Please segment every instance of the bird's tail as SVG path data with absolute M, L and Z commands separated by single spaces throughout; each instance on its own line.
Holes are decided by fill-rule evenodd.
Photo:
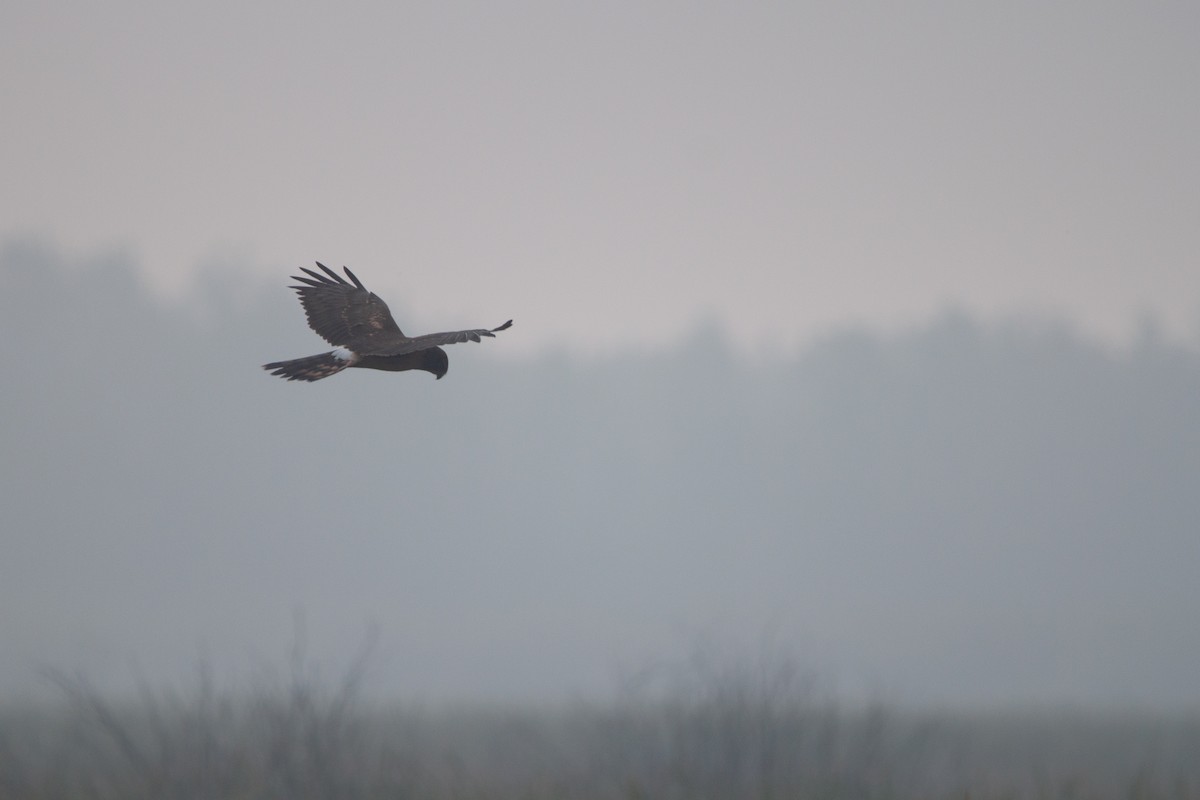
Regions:
M 324 353 L 292 360 L 264 364 L 263 368 L 278 376 L 291 380 L 299 380 L 311 382 L 334 375 L 351 365 L 351 361 L 344 358 L 339 358 L 335 351 Z

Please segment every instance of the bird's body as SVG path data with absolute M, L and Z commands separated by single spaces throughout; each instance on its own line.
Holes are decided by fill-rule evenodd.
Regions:
M 397 325 L 384 301 L 368 290 L 348 268 L 342 267 L 352 284 L 321 263 L 316 263 L 325 275 L 301 267 L 308 277 L 292 276 L 303 285 L 290 287 L 297 291 L 311 328 L 335 348 L 329 352 L 292 360 L 266 364 L 263 368 L 289 380 L 317 381 L 351 367 L 391 371 L 421 370 L 430 372 L 439 380 L 448 371 L 448 358 L 441 345 L 472 341 L 477 342 L 511 326 L 512 320 L 492 329 L 477 329 L 436 333 L 413 337 L 405 336 Z

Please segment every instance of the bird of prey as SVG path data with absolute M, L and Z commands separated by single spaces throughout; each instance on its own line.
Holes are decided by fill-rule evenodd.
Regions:
M 265 364 L 263 368 L 289 380 L 316 381 L 351 367 L 367 368 L 388 371 L 424 370 L 441 379 L 448 371 L 448 358 L 441 346 L 469 341 L 478 342 L 510 327 L 512 319 L 493 329 L 480 329 L 435 333 L 412 337 L 403 334 L 383 300 L 368 290 L 348 268 L 342 267 L 351 283 L 321 263 L 315 262 L 324 274 L 300 267 L 308 277 L 293 276 L 301 285 L 288 287 L 297 291 L 311 328 L 335 348 L 331 351 L 298 359 Z

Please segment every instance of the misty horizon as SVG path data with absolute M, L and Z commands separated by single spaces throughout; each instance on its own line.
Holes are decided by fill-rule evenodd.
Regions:
M 1048 702 L 1106 706 L 1197 707 L 1194 676 L 1200 657 L 1196 474 L 1200 473 L 1200 351 L 1157 337 L 1151 318 L 1141 338 L 1122 351 L 1088 339 L 1053 317 L 1027 316 L 996 322 L 950 311 L 894 333 L 842 327 L 791 351 L 747 356 L 714 326 L 701 323 L 677 346 L 590 356 L 552 348 L 534 356 L 505 354 L 506 338 L 451 347 L 448 377 L 354 371 L 311 385 L 288 384 L 261 371 L 262 363 L 321 351 L 282 273 L 272 285 L 215 269 L 181 303 L 156 298 L 128 258 L 68 258 L 51 246 L 10 243 L 0 250 L 6 374 L 2 512 L 10 554 L 0 567 L 0 691 L 9 699 L 37 689 L 39 667 L 79 670 L 103 685 L 185 679 L 200 658 L 233 675 L 279 660 L 297 635 L 298 612 L 311 657 L 334 670 L 355 656 L 372 627 L 380 634 L 372 690 L 401 697 L 549 700 L 606 692 L 623 672 L 678 657 L 701 640 L 723 651 L 750 652 L 768 638 L 840 688 L 917 704 L 998 705 Z M 419 298 L 384 295 L 402 328 Z M 537 337 L 537 318 L 519 317 L 509 334 Z M 360 277 L 372 287 L 371 266 L 354 264 Z

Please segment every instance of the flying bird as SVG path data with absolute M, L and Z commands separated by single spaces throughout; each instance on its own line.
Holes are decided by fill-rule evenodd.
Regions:
M 316 381 L 353 367 L 390 371 L 425 370 L 440 379 L 448 372 L 448 358 L 441 346 L 469 341 L 478 342 L 510 327 L 512 319 L 493 329 L 480 329 L 435 333 L 412 337 L 402 333 L 384 301 L 368 290 L 348 268 L 342 267 L 351 283 L 321 263 L 315 262 L 325 275 L 306 268 L 299 268 L 309 277 L 293 276 L 301 285 L 288 287 L 297 291 L 311 328 L 335 348 L 331 351 L 298 359 L 264 364 L 263 368 L 289 380 Z

